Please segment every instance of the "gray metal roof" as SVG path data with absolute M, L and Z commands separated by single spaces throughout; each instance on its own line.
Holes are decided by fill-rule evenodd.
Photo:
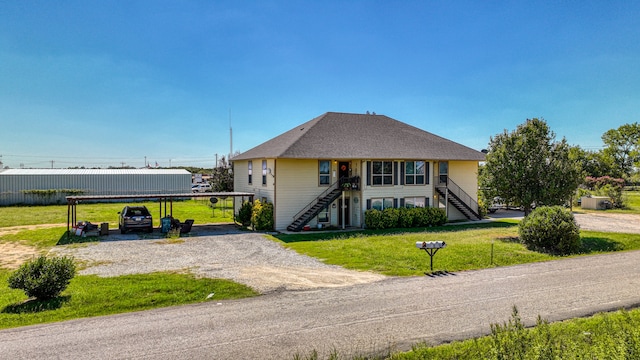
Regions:
M 187 170 L 183 169 L 6 169 L 0 171 L 0 175 L 179 175 L 190 174 Z
M 242 160 L 260 158 L 323 159 L 411 159 L 484 161 L 486 157 L 483 153 L 383 115 L 342 113 L 328 112 L 288 131 L 233 158 L 232 160 Z

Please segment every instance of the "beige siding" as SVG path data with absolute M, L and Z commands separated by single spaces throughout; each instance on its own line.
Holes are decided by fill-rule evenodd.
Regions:
M 249 192 L 255 194 L 254 200 L 265 200 L 273 203 L 275 209 L 275 178 L 267 172 L 267 177 L 266 185 L 262 185 L 262 160 L 266 159 L 252 159 L 252 184 L 248 184 L 248 164 L 249 160 L 234 161 L 234 191 L 239 192 Z M 276 174 L 274 159 L 267 159 L 267 168 L 272 169 L 272 175 Z M 240 198 L 236 198 L 235 211 L 239 210 L 241 203 L 244 200 Z
M 478 162 L 474 161 L 449 161 L 449 178 L 452 180 L 473 199 L 477 201 L 478 187 L 478 181 L 477 177 L 478 171 Z M 467 218 L 452 205 L 448 203 L 448 212 L 450 220 L 467 220 Z
M 277 159 L 277 182 L 276 186 L 277 202 L 276 229 L 284 229 L 291 224 L 295 215 L 327 189 L 327 186 L 319 186 L 318 160 Z M 334 176 L 335 164 L 331 163 L 331 183 L 337 181 L 337 175 Z
M 449 177 L 468 194 L 477 201 L 478 187 L 478 181 L 477 177 L 478 171 L 478 162 L 474 161 L 449 161 Z

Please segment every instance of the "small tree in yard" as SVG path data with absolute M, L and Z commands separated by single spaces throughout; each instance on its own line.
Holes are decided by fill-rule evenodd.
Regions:
M 255 230 L 273 230 L 274 226 L 273 211 L 273 204 L 268 202 L 261 202 L 259 199 L 254 202 L 251 221 Z
M 233 186 L 234 181 L 232 169 L 228 165 L 224 157 L 223 156 L 217 167 L 213 169 L 210 182 L 212 186 L 212 190 L 215 192 L 229 192 L 233 191 L 234 185 Z
M 249 202 L 244 202 L 239 210 L 237 215 L 236 216 L 236 221 L 237 221 L 244 227 L 248 227 L 251 223 L 252 214 L 253 208 L 253 204 Z
M 76 268 L 72 258 L 64 257 L 51 257 L 41 256 L 36 259 L 27 262 L 9 276 L 8 281 L 10 288 L 23 290 L 27 296 L 34 297 L 39 300 L 48 300 L 56 297 L 67 288 L 71 280 L 75 275 Z
M 581 248 L 581 240 L 578 226 L 572 213 L 568 210 L 560 206 L 555 206 L 551 207 L 539 207 L 534 210 L 519 223 L 519 233 L 520 241 L 530 250 L 559 255 L 566 255 L 578 252 Z
M 527 216 L 531 210 L 533 205 L 562 205 L 570 198 L 582 181 L 582 175 L 577 163 L 569 157 L 569 147 L 564 137 L 560 142 L 555 142 L 555 135 L 544 121 L 533 118 L 518 126 L 516 130 L 510 133 L 506 131 L 491 138 L 485 165 L 480 177 L 481 186 L 485 199 L 491 199 L 497 196 L 501 197 L 506 203 L 519 205 L 523 207 Z

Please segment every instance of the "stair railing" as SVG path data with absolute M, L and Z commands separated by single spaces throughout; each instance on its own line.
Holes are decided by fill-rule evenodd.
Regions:
M 336 181 L 327 188 L 326 190 L 313 200 L 311 202 L 295 215 L 293 217 L 293 221 L 297 220 L 299 217 L 310 209 L 315 205 L 317 204 L 319 200 L 323 198 L 333 191 L 339 188 L 339 181 Z
M 479 214 L 478 209 L 479 207 L 477 202 L 469 195 L 463 190 L 449 177 L 447 180 L 447 186 L 448 191 L 454 194 L 472 210 L 475 214 Z

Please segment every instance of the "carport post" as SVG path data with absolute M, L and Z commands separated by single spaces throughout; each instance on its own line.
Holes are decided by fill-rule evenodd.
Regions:
M 67 239 L 69 238 L 70 226 L 70 207 L 71 205 L 69 200 L 66 201 L 68 201 L 67 214 Z

